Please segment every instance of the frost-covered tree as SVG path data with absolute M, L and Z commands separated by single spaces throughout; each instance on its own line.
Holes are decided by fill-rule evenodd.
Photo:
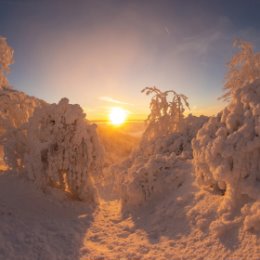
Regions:
M 198 130 L 207 119 L 206 117 L 197 117 L 190 115 L 184 118 L 184 111 L 185 107 L 189 107 L 186 96 L 177 94 L 175 91 L 167 91 L 163 92 L 154 86 L 143 90 L 147 95 L 154 94 L 149 105 L 151 110 L 147 120 L 147 127 L 143 134 L 139 147 L 133 153 L 128 160 L 113 168 L 117 187 L 121 195 L 123 206 L 126 210 L 129 206 L 136 206 L 154 200 L 159 197 L 165 192 L 176 189 L 181 186 L 185 178 L 182 169 L 177 169 L 175 165 L 185 165 L 183 168 L 188 167 L 186 164 L 187 160 L 192 158 L 191 141 L 196 134 Z
M 23 125 L 27 123 L 29 119 L 32 115 L 36 107 L 41 107 L 47 104 L 45 102 L 34 97 L 29 96 L 22 92 L 17 91 L 10 88 L 1 88 L 0 92 L 0 150 L 2 151 L 0 156 L 2 157 L 0 160 L 6 167 L 15 171 L 20 171 L 23 166 L 23 158 L 25 150 L 26 132 Z
M 235 40 L 233 46 L 240 49 L 240 52 L 237 52 L 232 58 L 228 65 L 228 72 L 226 76 L 226 81 L 224 86 L 225 92 L 223 96 L 224 99 L 230 99 L 234 95 L 236 95 L 237 90 L 242 88 L 247 85 L 254 82 L 255 80 L 260 79 L 260 53 L 254 53 L 251 43 L 239 40 Z
M 207 120 L 207 117 L 197 117 L 190 115 L 183 119 L 183 123 L 182 130 L 178 132 L 172 132 L 165 136 L 159 136 L 149 142 L 142 143 L 136 151 L 131 155 L 129 159 L 124 162 L 113 169 L 117 183 L 116 187 L 121 190 L 121 197 L 123 201 L 123 205 L 126 209 L 129 206 L 141 205 L 157 198 L 170 190 L 178 189 L 185 180 L 185 175 L 183 169 L 190 167 L 189 162 L 192 157 L 191 142 L 197 132 Z
M 219 212 L 232 212 L 232 209 L 236 207 L 242 196 L 246 196 L 252 200 L 260 200 L 260 78 L 259 61 L 260 53 L 254 53 L 251 46 L 247 43 L 240 42 L 241 51 L 233 57 L 229 65 L 230 70 L 227 75 L 226 88 L 228 91 L 226 96 L 230 99 L 229 104 L 216 117 L 212 117 L 198 132 L 196 137 L 193 141 L 193 151 L 196 176 L 198 182 L 200 186 L 220 191 L 224 194 L 224 199 Z
M 9 66 L 13 63 L 13 50 L 8 44 L 5 37 L 0 36 L 0 89 L 8 86 L 8 81 L 6 77 L 10 70 Z
M 25 138 L 26 132 L 22 129 L 23 124 L 27 123 L 35 108 L 46 104 L 45 102 L 34 97 L 29 96 L 24 93 L 12 89 L 8 87 L 8 82 L 6 76 L 9 71 L 9 65 L 13 63 L 13 50 L 7 43 L 5 38 L 0 37 L 0 152 L 0 162 L 7 168 L 19 171 L 23 165 L 22 161 L 25 149 Z
M 91 124 L 86 120 L 85 115 L 79 105 L 71 105 L 65 97 L 59 103 L 45 106 L 41 108 L 37 108 L 28 123 L 28 133 L 27 150 L 25 158 L 25 167 L 27 176 L 32 180 L 40 187 L 44 189 L 49 186 L 58 188 L 66 192 L 79 199 L 90 200 L 95 200 L 96 194 L 93 181 L 101 171 L 102 165 L 102 150 L 96 132 L 96 125 Z
M 155 87 L 147 87 L 142 90 L 146 95 L 153 95 L 150 102 L 150 113 L 146 121 L 147 125 L 144 135 L 144 141 L 152 139 L 156 137 L 166 135 L 170 133 L 178 131 L 181 129 L 182 123 L 184 116 L 185 107 L 189 108 L 188 98 L 185 95 L 176 93 L 175 91 L 171 90 L 163 92 L 154 86 Z
M 18 128 L 23 124 L 27 122 L 33 113 L 36 107 L 45 105 L 47 103 L 43 101 L 34 97 L 29 96 L 22 92 L 7 88 L 0 89 L 0 135 L 9 129 Z

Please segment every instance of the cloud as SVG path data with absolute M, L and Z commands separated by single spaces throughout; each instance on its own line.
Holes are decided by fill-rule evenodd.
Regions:
M 111 103 L 117 104 L 128 105 L 132 105 L 132 104 L 118 100 L 108 96 L 102 96 L 98 98 L 103 101 L 105 101 Z
M 164 29 L 168 36 L 169 34 L 170 36 L 170 32 L 167 26 L 165 26 Z
M 207 55 L 216 49 L 220 50 L 219 49 L 225 45 L 231 46 L 230 45 L 232 42 L 232 35 L 234 30 L 234 26 L 232 24 L 231 20 L 227 17 L 222 16 L 217 18 L 216 24 L 212 25 L 213 26 L 209 25 L 197 32 L 194 27 L 196 33 L 192 33 L 182 38 L 178 43 L 175 49 L 175 54 L 180 55 L 187 54 L 193 54 L 200 57 Z
M 184 53 L 191 52 L 195 53 L 200 56 L 201 55 L 207 54 L 210 48 L 213 44 L 214 43 L 223 38 L 224 38 L 224 34 L 220 31 L 214 31 L 216 32 L 211 32 L 204 35 L 188 37 L 184 39 L 184 41 L 177 47 L 176 52 L 180 54 Z

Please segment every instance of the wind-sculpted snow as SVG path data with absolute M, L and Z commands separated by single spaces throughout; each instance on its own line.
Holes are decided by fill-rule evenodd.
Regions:
M 59 103 L 46 106 L 35 110 L 34 114 L 30 119 L 28 123 L 28 130 L 27 152 L 25 156 L 25 166 L 27 176 L 32 180 L 40 187 L 44 189 L 49 186 L 58 188 L 68 193 L 77 198 L 92 201 L 96 199 L 95 194 L 96 196 L 93 180 L 101 171 L 102 165 L 102 152 L 96 132 L 96 125 L 90 123 L 85 119 L 85 115 L 79 105 L 73 105 L 69 104 L 67 99 L 63 98 Z
M 247 62 L 247 56 L 244 56 L 244 63 L 239 59 L 239 66 L 235 75 L 236 79 L 241 74 L 242 81 L 237 81 L 237 84 L 243 84 L 230 89 L 229 94 L 231 100 L 227 107 L 216 116 L 211 118 L 199 131 L 196 137 L 193 141 L 193 148 L 194 162 L 197 181 L 200 186 L 220 191 L 224 196 L 223 201 L 219 208 L 219 212 L 231 212 L 241 200 L 242 196 L 246 196 L 253 201 L 260 200 L 260 82 L 258 74 L 249 74 L 247 81 L 245 77 L 245 71 L 249 72 L 248 65 L 254 72 L 255 63 L 255 59 L 250 59 L 251 63 Z M 247 219 L 245 226 L 250 226 Z M 233 77 L 228 82 L 234 82 Z M 260 221 L 258 217 L 258 227 Z M 242 52 L 246 52 L 243 48 Z M 259 209 L 257 214 L 259 215 Z

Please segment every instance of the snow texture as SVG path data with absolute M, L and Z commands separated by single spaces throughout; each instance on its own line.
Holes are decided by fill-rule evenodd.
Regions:
M 136 260 L 200 260 L 204 259 L 217 260 L 222 259 L 259 260 L 259 240 L 256 235 L 241 229 L 230 229 L 221 239 L 217 239 L 213 234 L 199 229 L 197 224 L 192 223 L 193 218 L 188 218 L 187 213 L 191 205 L 196 201 L 200 212 L 208 212 L 210 208 L 206 201 L 212 203 L 217 197 L 209 194 L 199 199 L 192 196 L 193 191 L 188 182 L 178 189 L 170 191 L 162 202 L 153 207 L 149 206 L 143 207 L 138 211 L 134 211 L 132 215 L 122 216 L 120 202 L 116 200 L 105 200 L 96 207 L 92 207 L 87 203 L 68 199 L 62 192 L 58 197 L 58 189 L 54 195 L 51 193 L 43 194 L 30 182 L 13 174 L 5 173 L 0 174 L 0 259 L 17 260 L 33 260 L 37 259 L 46 260 L 113 260 L 117 259 Z M 185 171 L 189 180 L 192 176 L 190 166 Z M 54 192 L 53 188 L 49 191 Z
M 27 176 L 32 180 L 40 187 L 44 189 L 49 186 L 55 187 L 67 192 L 75 198 L 93 201 L 96 199 L 96 193 L 94 185 L 94 179 L 101 173 L 103 153 L 96 132 L 96 125 L 90 123 L 86 120 L 85 115 L 79 105 L 70 105 L 68 99 L 64 98 L 57 104 L 52 104 L 36 109 L 34 115 L 29 119 L 28 126 L 28 136 L 27 151 L 25 155 L 25 167 Z

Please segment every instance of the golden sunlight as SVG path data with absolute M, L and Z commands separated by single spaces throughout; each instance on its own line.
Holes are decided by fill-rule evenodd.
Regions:
M 127 111 L 119 107 L 113 107 L 110 112 L 109 115 L 109 120 L 111 124 L 118 126 L 122 124 L 126 121 L 127 115 L 128 114 Z

